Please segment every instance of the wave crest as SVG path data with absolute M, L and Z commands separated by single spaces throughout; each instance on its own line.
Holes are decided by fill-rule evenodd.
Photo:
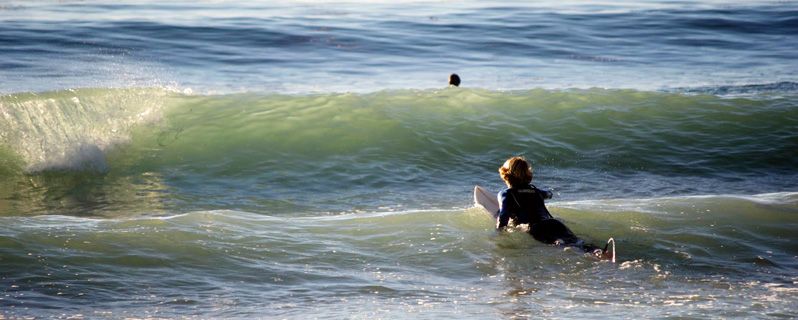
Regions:
M 33 172 L 52 170 L 73 170 L 106 171 L 108 167 L 104 154 L 114 146 L 129 141 L 131 128 L 140 124 L 152 122 L 159 119 L 164 100 L 170 93 L 160 89 L 80 89 L 45 93 L 41 94 L 30 93 L 0 96 L 0 142 L 22 159 L 26 172 Z

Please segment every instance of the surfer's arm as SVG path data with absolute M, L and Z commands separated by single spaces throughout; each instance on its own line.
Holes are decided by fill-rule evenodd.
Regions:
M 498 215 L 496 229 L 500 230 L 508 224 L 510 216 L 508 209 L 509 202 L 506 191 L 504 191 L 498 194 L 499 206 L 499 213 Z
M 553 191 L 549 190 L 542 189 L 538 188 L 533 185 L 533 188 L 538 191 L 540 195 L 544 200 L 549 199 L 551 199 L 553 196 Z

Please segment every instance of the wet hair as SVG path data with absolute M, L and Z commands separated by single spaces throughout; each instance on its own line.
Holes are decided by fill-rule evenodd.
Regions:
M 508 159 L 498 170 L 499 174 L 508 186 L 513 187 L 518 187 L 528 185 L 532 179 L 532 167 L 523 157 L 518 156 Z
M 449 76 L 449 85 L 458 86 L 459 86 L 460 82 L 461 82 L 460 77 L 456 74 L 454 73 Z

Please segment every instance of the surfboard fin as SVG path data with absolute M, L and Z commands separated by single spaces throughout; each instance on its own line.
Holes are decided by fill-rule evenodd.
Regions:
M 609 238 L 603 250 L 602 257 L 602 258 L 606 259 L 611 260 L 612 264 L 616 262 L 615 240 L 611 237 L 612 238 Z M 608 251 L 610 244 L 612 245 L 611 249 L 611 253 L 609 252 Z

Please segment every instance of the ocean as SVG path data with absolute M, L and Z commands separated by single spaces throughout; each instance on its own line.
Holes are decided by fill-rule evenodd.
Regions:
M 35 318 L 96 319 L 148 318 L 415 319 L 798 318 L 798 61 L 798 2 L 790 1 L 550 1 L 523 3 L 509 1 L 40 1 L 0 2 L 0 319 Z M 522 232 L 495 233 L 495 222 L 472 202 L 474 184 L 498 192 L 503 186 L 496 169 L 513 155 L 523 155 L 534 165 L 534 185 L 555 191 L 547 208 L 585 240 L 599 244 L 612 237 L 617 241 L 618 262 L 600 261 L 575 251 L 541 244 Z M 463 78 L 461 87 L 446 87 L 451 72 Z

